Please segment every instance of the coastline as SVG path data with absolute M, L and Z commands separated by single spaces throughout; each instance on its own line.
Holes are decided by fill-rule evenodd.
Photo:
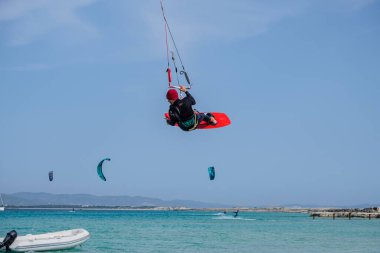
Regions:
M 280 207 L 254 208 L 247 207 L 219 208 L 200 208 L 178 207 L 164 207 L 142 206 L 133 207 L 129 206 L 82 206 L 72 205 L 58 206 L 52 205 L 50 206 L 7 206 L 6 210 L 33 210 L 80 211 L 191 211 L 218 212 L 222 213 L 225 212 L 230 213 L 238 210 L 242 213 L 247 212 L 254 212 L 261 213 L 265 212 L 292 213 L 300 213 L 307 214 L 314 219 L 317 217 L 320 218 L 354 218 L 380 218 L 380 208 L 376 207 L 362 208 L 364 209 L 354 208 L 302 208 Z

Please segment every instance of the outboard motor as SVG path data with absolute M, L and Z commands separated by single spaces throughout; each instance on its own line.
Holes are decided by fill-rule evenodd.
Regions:
M 6 248 L 6 252 L 7 251 L 11 250 L 9 248 L 13 242 L 14 242 L 17 237 L 17 232 L 15 230 L 11 230 L 13 231 L 8 232 L 6 236 L 3 241 L 3 242 L 0 243 L 0 250 L 3 246 L 4 247 Z

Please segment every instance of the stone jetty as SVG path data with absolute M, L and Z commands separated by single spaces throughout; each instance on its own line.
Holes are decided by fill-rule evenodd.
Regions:
M 369 219 L 376 218 L 380 218 L 380 208 L 378 207 L 372 207 L 370 208 L 365 208 L 361 209 L 357 208 L 347 209 L 328 209 L 320 210 L 322 209 L 312 210 L 314 209 L 309 210 L 309 212 L 310 216 L 314 219 L 317 217 L 327 217 L 335 219 L 336 218 L 349 218 L 347 219 L 356 218 L 364 218 Z

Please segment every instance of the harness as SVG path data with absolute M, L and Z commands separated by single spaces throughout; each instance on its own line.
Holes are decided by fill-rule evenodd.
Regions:
M 191 131 L 196 129 L 198 125 L 198 118 L 196 113 L 194 111 L 194 116 L 190 119 L 186 121 L 179 121 L 179 123 L 178 123 L 181 127 L 182 129 L 186 129 L 186 131 Z

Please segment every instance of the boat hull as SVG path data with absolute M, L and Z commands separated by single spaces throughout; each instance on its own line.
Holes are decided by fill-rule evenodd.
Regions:
M 73 248 L 86 242 L 90 237 L 89 232 L 83 229 L 75 229 L 71 230 L 68 230 L 44 234 L 19 236 L 16 239 L 10 247 L 11 251 L 20 252 L 35 251 L 33 252 L 43 251 L 60 250 Z

